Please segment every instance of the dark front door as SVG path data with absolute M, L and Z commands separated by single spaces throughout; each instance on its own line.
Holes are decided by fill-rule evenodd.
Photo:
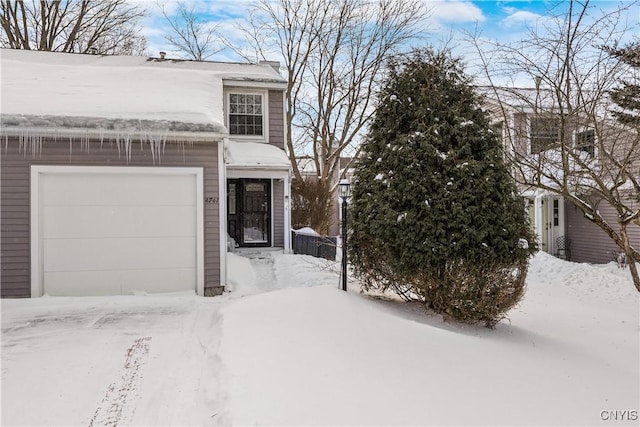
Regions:
M 271 180 L 255 179 L 229 179 L 227 191 L 228 221 L 228 232 L 240 246 L 271 246 L 271 221 L 270 217 L 271 207 Z

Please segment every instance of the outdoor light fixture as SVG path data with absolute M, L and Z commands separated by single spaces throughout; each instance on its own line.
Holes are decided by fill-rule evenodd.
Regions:
M 347 200 L 350 196 L 350 182 L 346 179 L 342 179 L 339 184 L 339 195 L 342 200 L 342 290 L 347 292 L 347 210 L 348 202 Z
M 343 202 L 347 202 L 344 200 L 350 196 L 350 184 L 348 180 L 346 179 L 341 179 L 339 185 L 339 195 L 343 200 Z

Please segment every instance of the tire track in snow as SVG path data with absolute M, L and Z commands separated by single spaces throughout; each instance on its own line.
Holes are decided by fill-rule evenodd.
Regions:
M 126 424 L 128 419 L 132 417 L 135 411 L 135 407 L 132 402 L 137 396 L 135 392 L 139 384 L 142 377 L 142 373 L 141 368 L 146 361 L 149 351 L 149 342 L 152 337 L 144 337 L 135 340 L 133 344 L 127 351 L 123 369 L 122 369 L 120 378 L 109 385 L 104 397 L 98 406 L 89 424 L 89 427 L 98 426 L 115 426 L 119 424 Z

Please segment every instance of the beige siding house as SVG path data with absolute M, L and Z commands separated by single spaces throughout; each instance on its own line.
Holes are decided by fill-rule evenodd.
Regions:
M 100 295 L 187 291 L 210 297 L 221 292 L 226 282 L 226 256 L 229 240 L 247 247 L 277 247 L 289 251 L 289 164 L 284 148 L 283 91 L 286 85 L 273 63 L 259 64 L 212 63 L 136 57 L 71 54 L 0 49 L 1 76 L 0 185 L 0 289 L 2 297 L 35 297 L 43 295 Z
M 531 225 L 537 236 L 542 251 L 578 262 L 605 263 L 612 262 L 621 250 L 602 229 L 586 218 L 579 208 L 556 192 L 536 186 L 523 184 L 527 173 L 537 169 L 543 172 L 541 185 L 558 189 L 563 177 L 563 167 L 554 153 L 563 137 L 566 146 L 575 152 L 575 157 L 591 167 L 598 168 L 604 180 L 610 179 L 617 171 L 598 151 L 599 141 L 610 151 L 631 157 L 630 172 L 640 176 L 640 152 L 634 153 L 629 144 L 638 137 L 635 133 L 624 130 L 612 120 L 599 122 L 597 134 L 592 124 L 579 118 L 559 120 L 559 110 L 553 107 L 554 101 L 553 94 L 535 89 L 485 89 L 488 110 L 492 113 L 496 131 L 502 136 L 508 157 L 513 160 L 513 173 L 520 177 L 519 187 L 525 199 Z M 581 189 L 583 198 L 596 207 L 604 220 L 616 227 L 618 214 L 614 208 L 583 184 L 586 177 L 580 173 L 580 165 L 577 161 L 571 168 L 573 181 L 568 187 Z M 640 247 L 640 224 L 631 224 L 628 229 L 631 246 Z M 629 191 L 627 201 L 633 210 L 640 204 L 635 193 Z

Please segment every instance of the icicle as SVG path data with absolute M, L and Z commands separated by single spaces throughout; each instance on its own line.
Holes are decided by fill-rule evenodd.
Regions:
M 150 135 L 147 136 L 151 152 L 152 157 L 152 161 L 154 165 L 156 164 L 155 153 L 155 141 L 154 141 L 152 136 Z
M 125 143 L 126 145 L 127 160 L 127 164 L 131 161 L 132 147 L 132 139 L 130 134 L 127 134 Z
M 116 136 L 116 144 L 118 152 L 118 158 L 121 158 L 121 147 L 120 136 L 118 133 Z
M 19 147 L 20 152 L 24 155 L 22 156 L 26 158 L 26 140 L 28 136 L 27 135 L 27 131 L 23 131 L 21 134 L 20 142 Z

